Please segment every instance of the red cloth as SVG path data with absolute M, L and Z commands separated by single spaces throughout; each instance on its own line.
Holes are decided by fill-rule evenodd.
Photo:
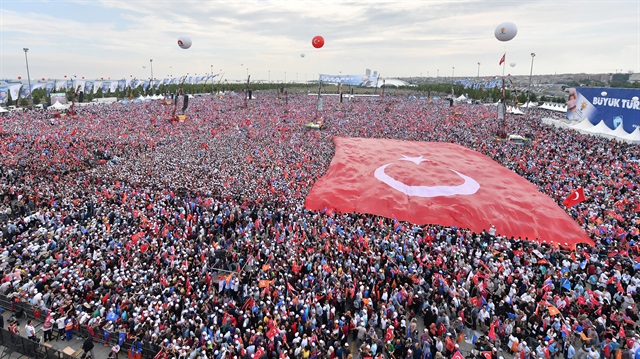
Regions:
M 562 241 L 573 247 L 578 243 L 594 244 L 587 233 L 551 198 L 541 193 L 535 185 L 480 153 L 453 143 L 422 142 L 381 139 L 349 138 L 335 137 L 335 155 L 325 176 L 317 181 L 304 202 L 307 209 L 321 211 L 331 208 L 340 213 L 367 213 L 417 224 L 436 224 L 466 228 L 479 232 L 486 230 L 493 224 L 500 235 L 518 238 L 537 238 L 542 242 Z

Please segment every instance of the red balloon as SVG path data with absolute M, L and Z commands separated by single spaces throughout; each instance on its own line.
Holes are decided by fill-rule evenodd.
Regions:
M 42 81 L 45 81 L 45 78 L 42 78 Z
M 313 47 L 318 48 L 322 48 L 324 44 L 324 38 L 321 36 L 315 36 L 314 38 L 313 36 L 312 43 Z
M 18 80 L 22 79 L 21 78 L 21 76 L 18 76 Z
M 101 76 L 101 80 L 104 80 L 103 76 L 102 78 Z
M 64 75 L 64 78 L 67 78 L 67 75 Z
M 82 79 L 84 79 L 84 76 L 82 76 Z

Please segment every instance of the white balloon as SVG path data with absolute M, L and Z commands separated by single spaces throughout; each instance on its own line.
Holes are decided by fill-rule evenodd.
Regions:
M 304 52 L 303 54 L 302 52 L 300 55 L 301 58 L 304 58 L 305 56 Z
M 494 32 L 495 37 L 500 41 L 510 41 L 516 36 L 517 32 L 517 28 L 515 24 L 510 22 L 506 22 L 499 24 L 496 28 Z
M 607 92 L 606 91 L 602 91 L 604 92 L 601 92 L 602 97 L 603 96 L 607 96 Z
M 192 43 L 192 41 L 190 37 L 186 36 L 180 36 L 177 41 L 178 42 L 178 46 L 183 49 L 188 49 L 191 47 Z
M 511 62 L 510 65 L 511 67 L 515 67 L 516 65 L 516 63 L 515 62 Z
M 634 96 L 633 98 L 632 96 L 632 100 L 635 102 L 640 100 L 640 98 L 638 96 Z

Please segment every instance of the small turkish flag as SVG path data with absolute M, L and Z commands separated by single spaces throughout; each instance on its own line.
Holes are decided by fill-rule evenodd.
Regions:
M 564 200 L 563 205 L 568 208 L 576 205 L 586 200 L 583 189 L 584 188 L 580 187 L 578 189 L 573 192 Z
M 499 65 L 501 65 L 505 62 L 506 56 L 506 52 L 501 58 L 499 62 Z

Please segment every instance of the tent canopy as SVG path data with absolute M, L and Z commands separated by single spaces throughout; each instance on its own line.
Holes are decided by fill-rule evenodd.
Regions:
M 630 143 L 636 144 L 640 144 L 640 126 L 635 128 L 635 130 L 631 133 L 621 138 L 624 141 Z
M 593 125 L 587 117 L 580 122 L 570 126 L 570 128 L 577 130 L 581 132 L 582 131 L 590 128 L 594 126 Z
M 604 122 L 602 119 L 598 124 L 589 128 L 582 130 L 581 132 L 586 134 L 602 136 L 608 138 L 613 138 L 613 130 L 608 127 Z
M 52 108 L 56 110 L 64 110 L 69 108 L 69 105 L 66 105 L 62 104 L 58 101 L 56 101 L 53 105 L 48 108 Z

